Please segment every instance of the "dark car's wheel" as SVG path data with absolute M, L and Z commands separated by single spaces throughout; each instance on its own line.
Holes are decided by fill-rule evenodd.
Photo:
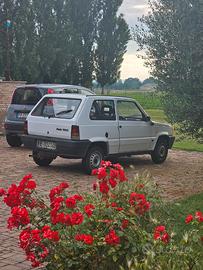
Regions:
M 152 161 L 157 164 L 161 164 L 162 163 L 166 160 L 168 153 L 168 144 L 167 140 L 163 138 L 164 139 L 159 139 L 156 145 L 154 150 L 151 155 Z
M 41 152 L 33 151 L 33 156 L 32 154 L 34 162 L 38 165 L 44 167 L 49 166 L 53 160 L 53 158 L 49 157 L 50 158 L 46 157 L 45 157 L 41 154 L 39 153 Z
M 22 144 L 21 138 L 19 136 L 15 135 L 13 135 L 7 134 L 6 137 L 7 143 L 12 147 L 20 147 Z
M 101 148 L 96 146 L 94 146 L 89 149 L 86 156 L 82 161 L 83 166 L 85 170 L 88 174 L 91 174 L 92 170 L 95 169 L 99 168 L 101 164 L 102 159 L 103 161 L 104 154 Z

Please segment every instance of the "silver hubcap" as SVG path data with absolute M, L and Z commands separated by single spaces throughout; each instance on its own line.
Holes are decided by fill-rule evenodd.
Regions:
M 98 168 L 100 165 L 102 158 L 101 154 L 99 152 L 96 152 L 92 153 L 92 154 L 90 158 L 90 164 L 91 168 Z
M 161 145 L 159 152 L 160 157 L 164 158 L 162 157 L 164 157 L 166 153 L 166 149 L 164 145 Z

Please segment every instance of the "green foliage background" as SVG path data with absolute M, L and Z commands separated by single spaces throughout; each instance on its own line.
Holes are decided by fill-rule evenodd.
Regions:
M 129 38 L 130 38 L 128 26 L 123 17 L 117 13 L 119 8 L 123 1 L 121 0 L 56 0 L 0 0 L 0 21 L 11 19 L 12 25 L 8 30 L 9 34 L 9 43 L 6 37 L 6 29 L 0 24 L 0 75 L 4 75 L 8 50 L 11 58 L 11 77 L 15 80 L 25 80 L 29 82 L 49 82 L 79 84 L 86 86 L 91 86 L 93 78 L 96 78 L 101 85 L 108 83 L 114 83 L 119 77 L 119 71 Z M 112 54 L 112 58 L 108 57 Z M 99 76 L 102 72 L 103 76 Z
M 198 137 L 203 137 L 203 56 L 203 2 L 200 0 L 159 0 L 157 1 L 150 1 L 151 12 L 140 19 L 140 25 L 135 29 L 134 36 L 141 49 L 145 48 L 147 52 L 147 63 L 153 70 L 152 74 L 158 83 L 158 89 L 164 93 L 163 96 L 164 109 L 168 117 L 172 123 L 178 123 L 181 130 Z

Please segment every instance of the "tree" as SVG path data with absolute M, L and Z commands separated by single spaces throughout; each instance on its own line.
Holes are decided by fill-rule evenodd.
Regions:
M 152 69 L 152 74 L 158 81 L 158 89 L 164 92 L 164 96 L 163 100 L 165 107 L 165 111 L 172 123 L 178 123 L 182 130 L 191 134 L 198 136 L 203 136 L 203 84 L 202 86 L 203 78 L 203 26 L 203 6 L 200 0 L 159 0 L 150 2 L 151 12 L 147 16 L 143 16 L 140 20 L 142 26 L 137 26 L 133 36 L 141 48 L 145 48 L 147 52 L 147 63 Z
M 141 85 L 142 84 L 138 78 L 129 78 L 125 80 L 124 85 L 124 89 L 139 89 Z
M 101 3 L 102 7 L 101 18 L 99 22 L 96 40 L 95 61 L 95 71 L 97 80 L 102 88 L 102 94 L 104 94 L 104 86 L 107 84 L 113 84 L 119 79 L 120 75 L 120 70 L 123 59 L 123 56 L 126 51 L 128 40 L 129 42 L 130 36 L 128 26 L 124 19 L 122 15 L 118 16 L 117 15 L 118 10 L 123 0 L 111 0 L 113 1 L 106 0 L 102 0 Z

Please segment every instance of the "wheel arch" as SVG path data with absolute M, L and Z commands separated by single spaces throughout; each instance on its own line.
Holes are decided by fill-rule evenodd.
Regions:
M 99 147 L 103 150 L 104 154 L 104 156 L 108 156 L 109 150 L 109 146 L 107 142 L 101 141 L 95 141 L 91 143 L 88 148 L 86 153 L 88 153 L 89 150 L 93 147 Z
M 157 138 L 157 139 L 154 144 L 153 149 L 154 150 L 158 142 L 163 139 L 164 141 L 165 139 L 169 148 L 169 145 L 170 139 L 168 134 L 159 134 Z

